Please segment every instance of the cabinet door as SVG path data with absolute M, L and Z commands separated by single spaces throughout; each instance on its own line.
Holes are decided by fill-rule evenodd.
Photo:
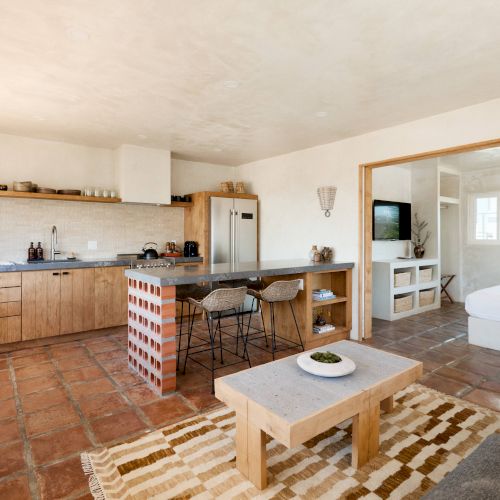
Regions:
M 28 272 L 23 272 L 22 283 L 22 340 L 26 340 L 57 335 L 60 333 L 60 327 L 61 271 L 30 271 Z
M 128 307 L 127 294 L 128 288 L 127 283 L 127 279 L 124 272 L 128 267 L 108 267 L 95 269 L 95 328 L 103 328 L 122 325 L 127 323 L 127 313 Z
M 95 276 L 94 269 L 80 269 L 62 270 L 61 275 L 61 334 L 71 333 L 92 330 L 95 326 L 95 310 L 94 306 L 95 298 Z
M 17 315 L 18 316 L 14 316 L 4 317 L 0 318 L 0 344 L 21 341 L 21 316 Z

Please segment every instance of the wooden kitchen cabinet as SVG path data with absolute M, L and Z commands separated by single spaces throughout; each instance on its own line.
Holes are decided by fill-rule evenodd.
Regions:
M 0 273 L 0 344 L 19 341 L 21 340 L 21 273 L 18 272 Z
M 95 328 L 104 328 L 126 324 L 128 320 L 127 316 L 128 312 L 128 284 L 124 271 L 130 267 L 122 266 L 120 267 L 104 267 L 95 269 Z
M 95 329 L 95 272 L 94 268 L 87 268 L 83 269 L 70 269 L 61 271 L 61 311 L 60 334 L 65 334 L 91 330 Z
M 22 340 L 27 340 L 51 336 L 59 335 L 60 331 L 61 313 L 61 288 L 60 284 L 61 276 L 61 270 L 55 271 L 31 271 L 22 273 Z

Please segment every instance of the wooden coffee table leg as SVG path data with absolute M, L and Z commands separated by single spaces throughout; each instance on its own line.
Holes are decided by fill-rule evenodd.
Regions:
M 259 428 L 248 422 L 247 416 L 237 412 L 236 419 L 236 434 L 235 438 L 236 446 L 236 465 L 239 471 L 255 485 L 259 489 L 265 489 L 267 485 L 266 446 L 265 433 Z
M 390 413 L 393 411 L 394 405 L 394 400 L 393 396 L 390 396 L 380 402 L 380 409 L 386 413 Z
M 353 417 L 352 436 L 352 468 L 360 468 L 367 462 L 378 454 L 379 448 L 379 425 L 380 405 L 377 403 L 366 410 Z
M 368 461 L 369 451 L 369 432 L 370 428 L 369 421 L 369 410 L 365 410 L 354 416 L 352 423 L 352 467 L 357 469 L 364 465 Z

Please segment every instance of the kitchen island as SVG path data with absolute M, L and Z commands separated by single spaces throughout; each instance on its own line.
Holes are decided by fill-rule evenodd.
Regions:
M 128 366 L 139 374 L 156 393 L 163 395 L 176 389 L 176 287 L 182 285 L 254 278 L 261 278 L 266 285 L 278 280 L 303 279 L 303 288 L 298 294 L 294 305 L 305 348 L 309 349 L 348 338 L 351 330 L 352 308 L 352 262 L 311 262 L 307 260 L 284 260 L 280 261 L 262 261 L 231 264 L 200 265 L 171 268 L 133 269 L 124 271 L 128 281 Z M 284 304 L 276 304 L 276 326 L 281 336 L 293 338 L 295 331 L 293 320 Z M 318 334 L 313 333 L 313 323 L 318 315 L 335 325 L 335 329 L 326 333 Z M 315 301 L 311 292 L 316 289 L 330 289 L 336 296 L 327 300 Z

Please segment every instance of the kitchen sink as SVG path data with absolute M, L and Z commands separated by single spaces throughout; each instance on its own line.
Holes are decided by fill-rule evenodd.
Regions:
M 62 263 L 77 262 L 81 262 L 81 259 L 57 259 L 53 260 L 45 259 L 41 261 L 33 260 L 35 261 L 27 261 L 28 264 L 37 264 L 56 263 Z

